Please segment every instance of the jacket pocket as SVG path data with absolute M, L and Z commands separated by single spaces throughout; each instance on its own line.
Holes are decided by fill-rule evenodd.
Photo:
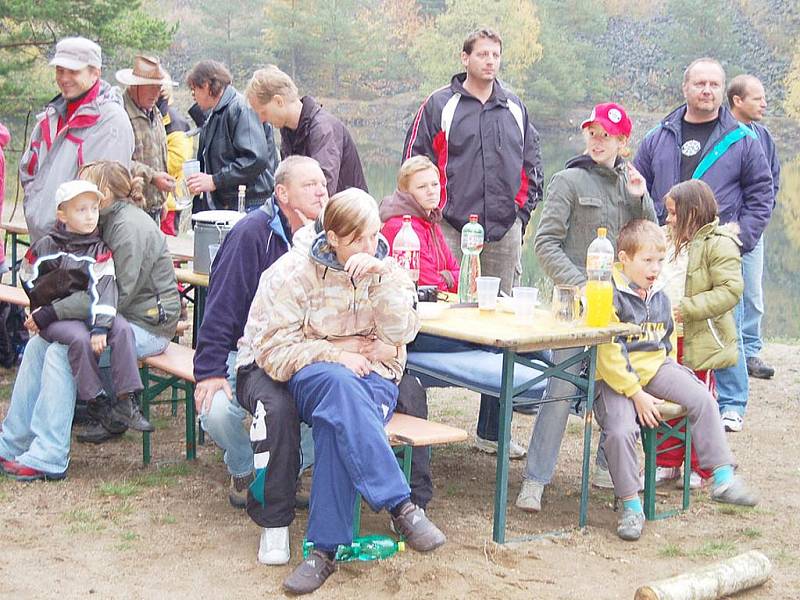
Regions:
M 595 238 L 598 227 L 606 226 L 605 212 L 606 214 L 605 202 L 603 199 L 595 196 L 579 196 L 577 200 L 577 205 L 576 209 L 571 217 L 571 226 L 575 226 L 580 233 L 580 237 L 587 240 L 587 245 Z
M 710 331 L 712 337 L 717 346 L 721 349 L 725 348 L 725 345 L 720 334 L 711 318 L 707 318 L 706 321 Z

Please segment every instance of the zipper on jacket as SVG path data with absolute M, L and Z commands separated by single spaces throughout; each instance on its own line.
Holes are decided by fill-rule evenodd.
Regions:
M 711 333 L 718 346 L 722 349 L 725 347 L 720 338 L 711 318 L 707 318 L 706 321 L 709 327 Z

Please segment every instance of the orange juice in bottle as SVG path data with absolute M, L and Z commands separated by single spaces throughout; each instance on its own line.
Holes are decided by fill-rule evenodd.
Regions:
M 587 303 L 586 312 L 586 324 L 591 327 L 605 327 L 610 323 L 613 303 L 613 289 L 611 280 L 614 254 L 613 246 L 607 238 L 607 228 L 601 227 L 597 229 L 598 237 L 588 246 L 586 267 L 587 271 L 586 299 Z

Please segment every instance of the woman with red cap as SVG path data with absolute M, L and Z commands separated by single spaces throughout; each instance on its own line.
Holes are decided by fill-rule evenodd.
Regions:
M 615 103 L 603 103 L 594 107 L 589 117 L 581 125 L 585 146 L 584 153 L 567 161 L 565 169 L 555 174 L 549 184 L 534 242 L 534 249 L 542 268 L 555 285 L 571 285 L 583 289 L 587 281 L 585 266 L 587 248 L 596 236 L 598 227 L 606 227 L 608 239 L 614 244 L 621 228 L 631 219 L 646 219 L 656 222 L 656 214 L 643 177 L 630 162 L 626 161 L 632 124 L 623 107 Z M 517 507 L 528 512 L 539 512 L 544 487 L 549 484 L 554 471 L 570 408 L 570 400 L 543 404 L 536 420 L 530 443 L 522 487 L 516 502 Z M 561 379 L 550 378 L 545 394 L 546 398 L 574 397 L 578 392 L 573 385 Z M 553 361 L 560 363 L 583 349 L 567 349 L 554 352 Z M 598 452 L 598 470 L 605 475 L 605 485 L 611 486 L 603 454 Z M 573 370 L 576 374 L 581 368 L 578 364 Z

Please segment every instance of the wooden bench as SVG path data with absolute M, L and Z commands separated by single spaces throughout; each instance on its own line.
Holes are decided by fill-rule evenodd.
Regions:
M 8 302 L 11 304 L 28 307 L 30 303 L 27 295 L 22 288 L 5 284 L 0 284 L 0 301 Z

